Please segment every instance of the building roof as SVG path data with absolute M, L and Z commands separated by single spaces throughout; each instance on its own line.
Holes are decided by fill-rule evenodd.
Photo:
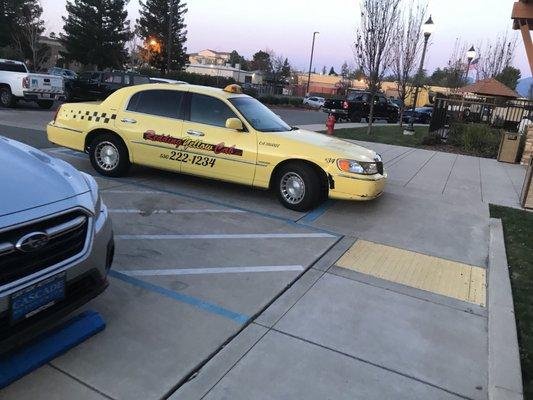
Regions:
M 459 89 L 458 88 L 458 92 L 467 93 L 473 93 L 481 95 L 485 95 L 499 97 L 504 97 L 515 98 L 519 97 L 518 93 L 508 87 L 494 78 L 489 78 L 487 79 L 483 79 Z
M 529 0 L 522 0 L 516 1 L 513 5 L 512 14 L 511 18 L 513 19 L 513 29 L 517 30 L 520 29 L 521 24 L 528 26 L 529 30 L 533 30 L 533 1 Z

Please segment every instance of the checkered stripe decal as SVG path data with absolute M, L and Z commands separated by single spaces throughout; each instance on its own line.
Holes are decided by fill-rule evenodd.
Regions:
M 101 113 L 95 111 L 93 112 L 78 110 L 77 114 L 74 110 L 70 110 L 71 116 L 74 119 L 78 119 L 82 120 L 86 119 L 89 121 L 93 121 L 98 122 L 102 121 L 104 123 L 108 123 L 112 120 L 116 120 L 116 114 L 110 114 L 105 112 Z

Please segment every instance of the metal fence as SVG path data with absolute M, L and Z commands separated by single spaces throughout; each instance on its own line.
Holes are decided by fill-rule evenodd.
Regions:
M 442 137 L 446 137 L 450 124 L 455 122 L 462 123 L 483 123 L 498 128 L 502 128 L 508 131 L 517 132 L 520 122 L 525 118 L 533 121 L 533 100 L 511 100 L 483 99 L 474 99 L 451 97 L 439 97 L 435 100 L 429 132 L 438 132 Z

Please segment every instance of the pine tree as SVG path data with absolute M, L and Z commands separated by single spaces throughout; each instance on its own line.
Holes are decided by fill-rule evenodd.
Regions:
M 16 48 L 21 43 L 14 43 L 18 40 L 20 40 L 21 24 L 28 21 L 28 14 L 33 16 L 37 15 L 36 22 L 33 18 L 29 18 L 31 23 L 36 23 L 38 29 L 42 32 L 43 28 L 42 27 L 43 23 L 40 17 L 42 10 L 38 0 L 0 0 L 0 48 L 10 46 L 14 51 L 21 50 Z M 19 57 L 23 57 L 23 54 L 19 54 Z
M 83 64 L 94 64 L 99 69 L 110 67 L 121 68 L 127 59 L 126 43 L 132 35 L 127 17 L 126 0 L 68 0 L 66 5 L 67 16 L 63 17 L 65 33 L 60 35 L 61 40 L 66 50 L 65 57 L 71 60 L 75 60 Z
M 163 72 L 167 69 L 168 37 L 170 30 L 172 33 L 170 53 L 171 65 L 171 69 L 181 70 L 188 61 L 186 53 L 187 49 L 185 45 L 187 32 L 184 20 L 184 16 L 187 11 L 185 0 L 148 0 L 144 1 L 140 1 L 140 17 L 137 21 L 137 31 L 145 44 L 154 41 L 158 44 L 157 51 L 150 51 L 149 63 Z M 173 8 L 171 25 L 169 30 L 170 5 Z
M 331 76 L 337 76 L 337 73 L 335 71 L 333 65 L 330 69 L 329 74 Z

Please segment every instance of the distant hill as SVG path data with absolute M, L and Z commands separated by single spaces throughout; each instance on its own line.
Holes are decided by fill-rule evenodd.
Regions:
M 517 85 L 516 90 L 521 96 L 528 97 L 529 95 L 530 88 L 533 83 L 533 77 L 527 77 L 529 78 L 524 78 L 519 80 Z

